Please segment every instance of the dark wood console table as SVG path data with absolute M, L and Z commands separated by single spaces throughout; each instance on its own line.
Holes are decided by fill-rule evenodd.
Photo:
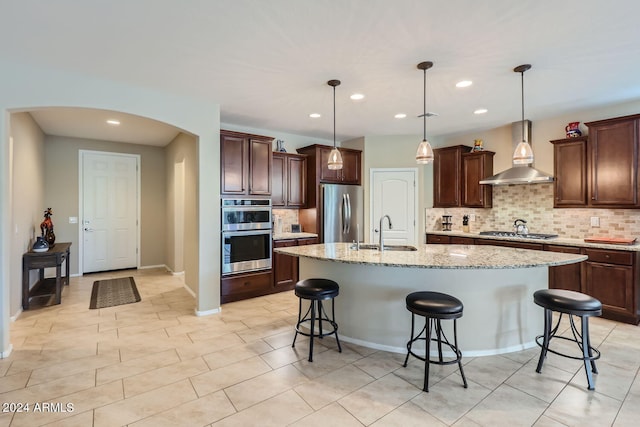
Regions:
M 61 243 L 56 243 L 46 252 L 36 252 L 30 251 L 23 254 L 22 291 L 22 305 L 24 310 L 29 309 L 29 302 L 30 298 L 35 297 L 55 295 L 56 304 L 60 304 L 61 300 L 62 286 L 69 283 L 69 259 L 71 243 L 63 242 Z M 29 271 L 33 269 L 39 269 L 39 279 L 30 290 L 29 288 Z M 56 267 L 56 278 L 44 278 L 44 269 L 49 267 Z M 65 276 L 62 276 L 62 263 L 66 260 Z

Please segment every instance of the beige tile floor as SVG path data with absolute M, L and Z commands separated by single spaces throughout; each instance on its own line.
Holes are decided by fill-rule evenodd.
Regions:
M 157 269 L 93 275 L 72 279 L 59 306 L 37 307 L 21 314 L 10 330 L 14 352 L 0 363 L 1 426 L 285 426 L 503 426 L 528 425 L 543 426 L 640 426 L 640 328 L 601 319 L 592 319 L 592 339 L 602 352 L 595 391 L 588 391 L 581 362 L 549 355 L 542 374 L 536 374 L 537 348 L 505 355 L 463 359 L 470 388 L 464 390 L 455 367 L 433 367 L 429 394 L 421 391 L 423 364 L 413 359 L 407 368 L 402 368 L 403 356 L 343 343 L 343 353 L 338 353 L 331 337 L 315 348 L 314 363 L 307 362 L 307 339 L 302 336 L 294 350 L 290 347 L 297 310 L 297 298 L 290 292 L 224 305 L 221 314 L 204 317 L 194 316 L 194 299 L 182 288 L 181 280 Z M 99 278 L 134 275 L 143 300 L 139 303 L 97 310 L 88 310 L 92 282 Z M 30 404 L 29 412 L 15 412 L 10 404 Z

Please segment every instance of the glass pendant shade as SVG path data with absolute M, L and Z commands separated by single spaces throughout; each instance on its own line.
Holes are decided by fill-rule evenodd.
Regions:
M 342 169 L 343 167 L 343 160 L 340 151 L 336 148 L 334 147 L 331 151 L 329 155 L 328 164 L 328 169 L 333 170 Z
M 514 164 L 532 164 L 534 160 L 534 154 L 531 145 L 525 140 L 524 101 L 524 72 L 531 68 L 531 64 L 524 64 L 514 68 L 514 72 L 517 72 L 521 74 L 521 92 L 522 132 L 522 139 L 514 151 L 512 160 Z
M 328 169 L 333 170 L 338 170 L 343 168 L 343 161 L 342 156 L 340 152 L 336 146 L 336 105 L 335 90 L 336 86 L 340 85 L 341 81 L 333 79 L 326 83 L 333 88 L 333 148 L 330 153 L 327 165 Z
M 434 158 L 434 154 L 431 145 L 425 138 L 419 145 L 416 154 L 416 160 L 417 164 L 427 164 L 433 162 Z
M 530 144 L 525 141 L 521 141 L 517 146 L 514 152 L 513 157 L 513 164 L 532 164 L 534 160 L 534 154 L 530 145 Z

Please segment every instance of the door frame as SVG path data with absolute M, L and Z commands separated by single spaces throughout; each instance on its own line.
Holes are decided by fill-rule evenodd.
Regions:
M 374 205 L 373 207 L 374 191 L 373 178 L 375 172 L 412 172 L 414 179 L 414 190 L 413 194 L 414 200 L 414 242 L 420 242 L 419 238 L 419 227 L 420 223 L 418 215 L 419 209 L 419 201 L 418 180 L 419 172 L 417 167 L 413 167 L 409 168 L 369 168 L 369 228 L 370 240 L 371 238 L 371 230 L 374 228 L 376 219 L 373 217 Z
M 136 256 L 136 268 L 140 269 L 140 235 L 141 223 L 140 219 L 141 209 L 141 188 L 140 165 L 141 155 L 137 154 L 104 151 L 79 149 L 78 174 L 78 210 L 79 214 L 78 221 L 78 275 L 81 276 L 84 274 L 83 265 L 84 251 L 83 230 L 84 206 L 83 180 L 84 170 L 84 158 L 85 154 L 109 155 L 134 158 L 136 162 Z

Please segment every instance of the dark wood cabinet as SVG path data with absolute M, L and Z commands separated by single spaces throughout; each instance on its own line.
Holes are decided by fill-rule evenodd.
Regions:
M 454 244 L 471 245 L 475 244 L 475 240 L 473 238 L 467 237 L 451 236 L 450 239 L 450 244 Z
M 475 239 L 475 244 L 482 245 L 487 245 L 507 247 L 513 248 L 535 250 L 543 250 L 543 244 L 539 243 L 531 243 L 514 241 L 491 239 Z
M 361 185 L 361 151 L 347 148 L 339 148 L 343 159 L 343 169 L 330 170 L 327 164 L 332 147 L 323 145 L 315 144 L 297 149 L 298 153 L 307 155 L 308 159 L 308 179 L 309 183 L 332 183 Z
M 465 153 L 462 154 L 462 175 L 461 179 L 462 183 L 462 206 L 467 207 L 488 208 L 492 207 L 492 185 L 479 184 L 479 181 L 493 175 L 493 162 L 494 152 L 486 151 L 475 151 L 477 152 Z
M 278 253 L 274 251 L 273 256 L 273 286 L 277 291 L 292 290 L 299 279 L 299 258 L 283 254 Z M 311 238 L 289 239 L 281 240 L 277 240 L 273 242 L 274 249 L 284 247 L 298 246 L 318 243 L 318 238 L 315 237 Z
M 580 263 L 549 267 L 549 288 L 564 289 L 580 292 L 590 295 L 600 300 L 603 306 L 603 317 L 609 319 L 637 325 L 640 321 L 640 252 L 630 251 L 588 248 L 543 243 L 511 241 L 506 240 L 449 236 L 437 234 L 427 234 L 427 243 L 453 244 L 457 243 L 500 246 L 565 253 L 588 255 L 588 260 Z
M 292 289 L 298 279 L 298 258 L 296 257 L 278 253 L 274 251 L 273 256 L 273 286 L 283 290 Z M 278 240 L 273 242 L 273 249 L 278 248 L 295 246 L 299 245 L 295 239 L 287 239 L 285 240 Z
M 581 278 L 581 273 L 582 263 L 576 263 L 572 264 L 558 266 L 549 267 L 549 289 L 565 289 L 580 292 L 582 291 Z M 555 252 L 575 254 L 581 254 L 581 249 L 577 247 L 573 247 L 557 245 L 545 245 L 544 250 Z
M 470 152 L 471 147 L 460 145 L 434 149 L 434 207 L 472 207 L 487 208 L 492 206 L 492 187 L 488 185 L 480 185 L 479 181 L 493 174 L 493 157 L 495 153 L 488 151 Z
M 638 280 L 637 276 L 638 260 L 638 252 L 617 251 L 600 249 L 584 249 L 584 253 L 590 258 L 584 263 L 583 292 L 600 300 L 603 306 L 603 316 L 610 319 L 636 324 L 640 318 L 638 311 Z
M 221 195 L 244 195 L 267 196 L 271 195 L 272 139 L 271 137 L 221 130 L 220 134 L 221 164 Z
M 590 205 L 595 206 L 629 208 L 635 208 L 640 207 L 640 198 L 638 158 L 640 115 L 634 115 L 586 123 L 589 128 L 589 137 L 588 141 L 589 149 L 590 181 Z
M 429 244 L 450 244 L 451 242 L 451 238 L 452 237 L 448 236 L 433 234 L 427 234 L 426 239 L 426 243 Z
M 221 303 L 231 302 L 255 297 L 271 293 L 272 285 L 272 270 L 248 274 L 242 274 L 234 276 L 224 277 L 221 280 Z
M 274 152 L 272 166 L 272 191 L 271 198 L 273 207 L 284 207 L 301 208 L 306 205 L 306 195 L 307 191 L 306 180 L 306 156 L 297 154 L 289 153 Z
M 461 206 L 461 189 L 462 151 L 469 151 L 472 147 L 460 146 L 456 146 L 434 149 L 434 163 L 433 170 L 434 176 L 433 180 L 434 186 L 434 207 L 456 207 Z
M 554 207 L 558 208 L 571 207 L 585 207 L 588 203 L 588 186 L 587 143 L 587 137 L 577 137 L 550 141 L 554 146 Z
M 361 181 L 360 174 L 361 164 L 361 151 L 339 148 L 343 161 L 343 169 L 332 170 L 328 168 L 328 161 L 332 147 L 324 146 L 320 146 L 319 153 L 320 182 L 329 183 L 351 184 L 360 185 Z

